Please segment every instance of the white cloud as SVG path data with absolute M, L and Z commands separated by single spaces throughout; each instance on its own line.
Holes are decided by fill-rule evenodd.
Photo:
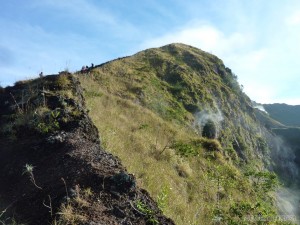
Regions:
M 300 10 L 296 11 L 295 11 L 290 15 L 286 18 L 286 24 L 291 26 L 300 25 Z
M 160 37 L 148 40 L 142 44 L 142 48 L 157 47 L 168 44 L 173 43 L 178 43 L 178 42 L 191 45 L 199 48 L 205 51 L 213 53 L 219 55 L 224 55 L 229 53 L 233 51 L 240 51 L 243 47 L 243 49 L 252 42 L 252 35 L 239 33 L 234 33 L 227 36 L 215 27 L 206 24 L 196 23 L 197 24 L 189 25 L 178 30 L 167 34 Z
M 271 102 L 275 91 L 270 87 L 266 88 L 264 81 L 262 85 L 258 85 L 259 82 L 265 79 L 265 78 L 259 75 L 259 70 L 266 60 L 269 55 L 268 49 L 265 48 L 257 49 L 253 47 L 255 40 L 255 36 L 250 33 L 240 33 L 236 32 L 231 34 L 225 34 L 213 26 L 204 24 L 200 24 L 198 25 L 188 26 L 179 30 L 151 40 L 146 41 L 143 45 L 143 48 L 156 47 L 175 42 L 179 42 L 197 47 L 205 51 L 213 53 L 224 61 L 225 65 L 231 68 L 238 76 L 241 83 L 245 86 L 245 91 L 251 98 L 260 102 Z
M 266 33 L 264 42 L 260 40 L 261 36 L 258 31 L 252 33 L 250 30 L 240 30 L 226 33 L 214 26 L 203 23 L 194 23 L 172 32 L 170 32 L 162 36 L 151 39 L 143 43 L 142 48 L 157 47 L 170 43 L 179 42 L 191 45 L 216 55 L 223 60 L 226 66 L 231 68 L 234 73 L 237 74 L 239 81 L 244 87 L 244 91 L 252 99 L 258 102 L 265 103 L 279 102 L 296 103 L 300 104 L 299 98 L 291 96 L 291 82 L 297 83 L 300 72 L 297 59 L 300 51 L 297 39 L 300 34 L 294 29 L 291 30 L 280 27 L 272 33 Z M 293 90 L 293 96 L 300 96 L 300 90 Z M 294 14 L 294 22 L 296 21 Z
M 250 2 L 246 4 L 235 0 L 227 2 L 220 1 L 203 3 L 195 2 L 180 4 L 183 13 L 175 11 L 156 1 L 149 8 L 159 8 L 150 12 L 147 7 L 140 7 L 138 20 L 135 14 L 136 6 L 130 7 L 119 8 L 119 4 L 101 3 L 96 1 L 80 0 L 69 1 L 51 0 L 31 0 L 22 8 L 21 12 L 30 12 L 30 15 L 17 17 L 17 20 L 5 20 L 5 17 L 0 18 L 0 29 L 4 31 L 0 37 L 0 61 L 0 81 L 7 77 L 20 77 L 29 74 L 37 74 L 39 69 L 43 69 L 45 73 L 57 72 L 65 67 L 66 61 L 76 70 L 84 64 L 92 62 L 96 63 L 123 55 L 133 54 L 137 51 L 152 47 L 158 47 L 169 43 L 180 42 L 191 45 L 216 55 L 238 76 L 240 83 L 244 85 L 246 93 L 254 100 L 258 102 L 274 102 L 278 100 L 277 95 L 282 99 L 293 96 L 300 96 L 298 88 L 290 89 L 291 83 L 299 84 L 300 67 L 298 65 L 300 48 L 298 43 L 300 38 L 300 9 L 298 0 L 294 0 L 285 7 L 287 3 L 275 2 L 254 4 Z M 164 31 L 162 35 L 150 38 L 151 36 Z M 145 20 L 147 25 L 151 22 L 153 26 L 143 26 Z M 178 24 L 187 24 L 181 27 L 173 27 Z M 156 14 L 168 14 L 164 17 L 160 17 Z M 147 11 L 148 19 L 142 17 Z M 44 18 L 40 21 L 33 21 L 37 18 Z M 191 11 L 186 9 L 187 5 L 191 7 Z M 158 17 L 152 21 L 153 16 Z M 127 6 L 129 3 L 121 3 Z M 153 11 L 158 12 L 152 15 Z M 131 10 L 126 12 L 126 8 Z M 176 15 L 173 19 L 172 15 Z
M 260 67 L 264 62 L 268 56 L 268 49 L 259 49 L 255 50 L 251 50 L 242 52 L 238 52 L 234 51 L 228 53 L 228 55 L 224 55 L 225 61 L 230 65 L 234 66 L 234 68 L 240 72 L 245 72 L 254 74 L 258 72 L 257 70 L 261 68 Z

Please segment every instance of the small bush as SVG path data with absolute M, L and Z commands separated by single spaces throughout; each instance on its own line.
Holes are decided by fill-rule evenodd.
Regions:
M 43 134 L 48 134 L 46 133 L 52 132 L 59 129 L 60 127 L 60 125 L 58 121 L 58 117 L 60 116 L 60 111 L 53 110 L 50 114 L 46 113 L 43 115 L 41 115 L 45 118 L 39 118 L 39 120 L 35 122 L 37 123 L 36 126 L 37 131 Z
M 257 143 L 258 147 L 263 154 L 266 154 L 269 150 L 268 145 L 265 140 L 261 137 L 257 137 Z
M 69 80 L 67 75 L 63 74 L 62 74 L 58 76 L 56 83 L 58 86 L 58 87 L 63 88 L 69 85 L 70 84 L 70 80 Z
M 188 143 L 181 142 L 178 142 L 174 143 L 171 147 L 171 148 L 175 149 L 176 153 L 180 155 L 185 157 L 192 156 L 197 156 L 199 153 L 197 149 L 192 145 Z
M 204 126 L 202 132 L 202 136 L 210 139 L 215 139 L 217 136 L 217 128 L 215 124 L 212 120 L 208 120 L 206 124 Z
M 228 148 L 224 149 L 226 155 L 232 159 L 233 161 L 237 161 L 239 158 L 235 150 L 231 147 L 232 148 Z
M 221 151 L 222 149 L 221 145 L 220 145 L 219 141 L 215 140 L 207 139 L 203 141 L 202 144 L 203 148 L 204 148 L 209 151 Z
M 168 197 L 170 188 L 168 186 L 164 186 L 161 190 L 157 196 L 157 202 L 158 206 L 162 211 L 166 208 L 167 204 Z

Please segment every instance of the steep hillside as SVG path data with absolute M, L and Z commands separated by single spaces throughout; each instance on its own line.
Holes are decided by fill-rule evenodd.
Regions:
M 237 81 L 237 77 L 215 56 L 190 46 L 179 44 L 172 44 L 159 48 L 146 50 L 129 57 L 122 58 L 100 65 L 86 73 L 77 75 L 83 87 L 89 113 L 101 135 L 102 145 L 121 158 L 128 170 L 136 175 L 138 183 L 150 192 L 151 196 L 156 199 L 163 212 L 178 224 L 290 224 L 286 221 L 276 221 L 263 218 L 276 218 L 277 212 L 273 192 L 278 184 L 275 174 L 265 169 L 271 166 L 270 150 L 266 137 L 271 140 L 272 136 L 257 119 L 250 100 L 242 91 Z
M 275 104 L 265 104 L 263 105 L 265 109 L 272 118 L 287 126 L 298 127 L 300 127 L 300 116 L 299 118 L 300 112 L 300 106 L 298 105 L 297 105 L 277 104 L 279 103 Z
M 0 224 L 15 224 L 40 225 L 53 224 L 58 225 L 101 224 L 105 225 L 114 224 L 175 224 L 170 220 L 163 216 L 156 204 L 145 190 L 139 188 L 133 175 L 128 173 L 121 163 L 119 159 L 104 151 L 100 146 L 98 132 L 87 114 L 81 88 L 77 79 L 69 73 L 64 73 L 24 82 L 19 82 L 13 87 L 9 87 L 0 90 L 0 213 Z

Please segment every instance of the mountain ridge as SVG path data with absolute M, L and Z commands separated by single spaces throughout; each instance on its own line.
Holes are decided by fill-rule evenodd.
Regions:
M 298 105 L 290 105 L 282 103 L 275 103 L 273 104 L 263 104 L 263 106 L 269 114 L 270 116 L 283 124 L 284 124 L 287 126 L 293 126 L 300 127 L 300 121 L 299 117 L 300 111 L 300 106 Z
M 243 91 L 237 80 L 237 76 L 217 57 L 196 48 L 182 44 L 171 44 L 162 47 L 145 50 L 128 57 L 124 57 L 101 64 L 82 72 L 71 74 L 64 72 L 57 76 L 44 77 L 27 83 L 19 82 L 12 88 L 1 89 L 0 99 L 6 111 L 1 112 L 1 136 L 8 149 L 13 141 L 17 144 L 21 137 L 31 133 L 23 131 L 34 131 L 32 138 L 37 134 L 49 134 L 48 142 L 59 144 L 61 140 L 69 140 L 67 146 L 75 146 L 72 151 L 66 154 L 66 162 L 75 174 L 88 174 L 87 181 L 82 189 L 76 186 L 77 182 L 70 177 L 59 181 L 59 188 L 55 188 L 48 196 L 54 197 L 56 189 L 62 197 L 75 194 L 53 213 L 51 217 L 64 224 L 83 224 L 88 221 L 97 222 L 105 218 L 93 213 L 85 215 L 90 209 L 110 217 L 105 220 L 107 224 L 173 224 L 173 220 L 177 224 L 213 224 L 216 220 L 221 224 L 260 224 L 262 216 L 266 224 L 273 224 L 274 220 L 268 218 L 276 218 L 280 212 L 275 202 L 274 192 L 278 187 L 278 179 L 274 172 L 273 153 L 280 157 L 280 151 L 272 152 L 274 135 L 257 116 L 250 99 Z M 19 186 L 38 193 L 41 180 L 48 173 L 38 170 L 44 167 L 40 161 L 24 161 L 26 157 L 11 173 L 9 159 L 3 160 L 2 176 L 16 176 L 26 183 Z M 110 152 L 99 154 L 108 159 L 105 176 L 98 180 L 89 168 L 99 169 L 97 150 L 88 142 L 89 138 L 95 139 L 93 143 Z M 100 133 L 100 143 L 97 130 L 93 128 L 92 135 L 87 132 L 70 140 L 64 134 L 59 132 L 60 129 L 85 129 L 85 118 L 91 118 Z M 59 211 L 68 209 L 70 213 L 70 206 L 76 214 L 75 221 L 64 221 L 66 213 Z M 50 199 L 45 194 L 44 199 L 36 198 L 39 203 L 45 203 L 44 213 L 49 215 Z M 109 210 L 104 213 L 98 208 L 93 208 L 94 200 L 99 198 Z M 83 90 L 75 93 L 69 89 L 73 79 L 81 81 L 76 87 Z M 150 192 L 151 199 L 145 191 L 136 188 L 138 194 L 129 194 L 135 184 Z M 40 81 L 53 79 L 54 83 L 45 89 Z M 57 161 L 52 171 L 66 164 L 62 159 Z M 29 150 L 35 152 L 41 145 L 33 145 Z M 48 109 L 43 107 L 48 104 L 60 106 Z M 90 196 L 94 193 L 101 193 L 95 199 Z M 280 221 L 276 224 L 292 224 L 287 221 Z M 9 92 L 19 87 L 19 92 Z M 72 190 L 65 190 L 71 183 Z M 55 150 L 53 146 L 48 156 Z M 127 169 L 121 166 L 118 158 Z M 19 174 L 23 168 L 24 176 Z M 41 149 L 48 148 L 46 143 Z M 167 219 L 161 212 L 171 219 Z
M 271 149 L 274 136 L 256 116 L 251 100 L 243 92 L 237 81 L 237 76 L 217 57 L 190 46 L 179 44 L 171 44 L 158 48 L 154 48 L 142 51 L 132 56 L 113 61 L 94 69 L 88 74 L 77 74 L 85 90 L 85 95 L 91 116 L 99 130 L 105 138 L 105 143 L 114 154 L 118 155 L 129 169 L 135 173 L 146 189 L 150 191 L 152 196 L 159 196 L 161 191 L 169 187 L 168 196 L 177 201 L 167 202 L 171 205 L 165 209 L 166 213 L 179 224 L 185 224 L 187 220 L 197 222 L 192 215 L 198 215 L 196 209 L 200 207 L 196 200 L 205 202 L 208 206 L 201 206 L 205 212 L 200 214 L 201 222 L 209 224 L 214 216 L 221 216 L 224 221 L 236 221 L 240 224 L 246 223 L 236 218 L 232 210 L 236 207 L 252 207 L 262 201 L 269 203 L 274 200 L 267 194 L 257 194 L 261 191 L 258 186 L 250 191 L 253 179 L 252 175 L 273 167 Z M 226 193 L 221 201 L 207 200 L 203 196 L 218 196 L 218 185 L 214 185 L 212 176 L 219 176 L 226 181 L 219 188 L 225 189 Z M 203 136 L 203 128 L 213 120 L 213 129 L 217 138 L 211 139 Z M 238 197 L 238 186 L 246 188 L 254 200 L 249 200 L 246 196 Z M 209 194 L 196 185 L 196 180 L 201 180 L 200 185 L 212 187 Z M 235 203 L 227 202 L 228 194 L 237 198 Z M 269 213 L 276 212 L 270 209 L 276 205 L 270 206 L 264 205 Z M 178 183 L 177 187 L 169 183 L 170 178 Z M 234 184 L 236 190 L 229 188 L 227 182 Z M 216 204 L 222 204 L 222 211 L 215 208 Z M 240 183 L 243 179 L 248 184 L 247 188 Z M 187 208 L 191 211 L 189 215 L 183 210 Z M 174 209 L 181 210 L 180 214 L 174 213 Z M 173 195 L 180 192 L 181 197 Z M 130 140 L 123 137 L 130 135 Z M 227 174 L 235 174 L 231 178 Z M 193 188 L 186 187 L 187 183 Z M 196 192 L 203 193 L 202 197 Z M 237 200 L 244 197 L 244 201 Z M 202 168 L 199 172 L 199 163 Z

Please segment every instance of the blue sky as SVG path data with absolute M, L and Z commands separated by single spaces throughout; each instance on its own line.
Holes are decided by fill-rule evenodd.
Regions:
M 70 1 L 54 0 L 12 0 L 6 1 L 0 0 L 0 86 L 12 85 L 15 81 L 36 77 L 41 70 L 46 74 L 56 73 L 67 68 L 71 71 L 79 70 L 82 65 L 99 64 L 115 58 L 130 55 L 147 48 L 156 47 L 175 42 L 189 44 L 216 55 L 238 76 L 240 82 L 244 87 L 244 91 L 254 100 L 261 103 L 283 102 L 290 104 L 300 104 L 300 60 L 300 0 L 250 0 L 191 0 L 187 1 L 181 0 L 116 0 L 112 1 L 96 0 L 74 0 Z

